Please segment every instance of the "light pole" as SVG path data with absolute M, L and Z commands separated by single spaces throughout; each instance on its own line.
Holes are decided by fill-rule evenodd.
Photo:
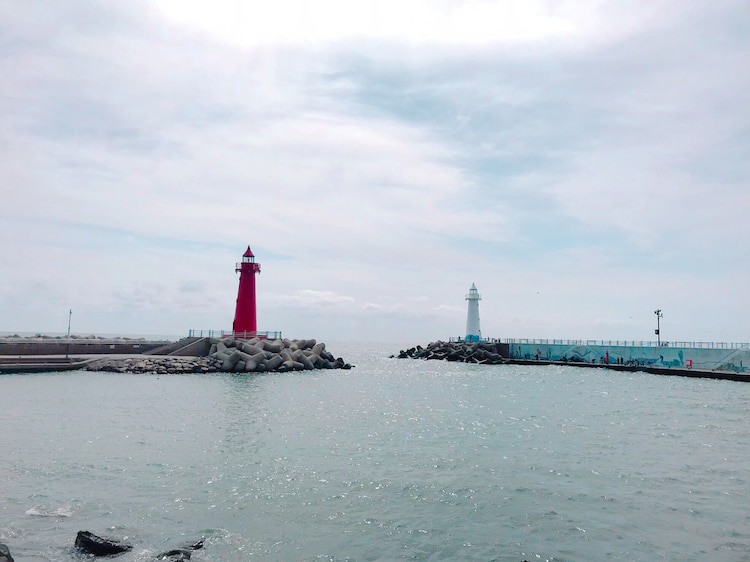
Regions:
M 70 331 L 71 325 L 72 309 L 69 309 L 69 320 L 67 333 L 66 348 L 66 356 L 64 357 L 68 358 L 69 349 Z
M 654 313 L 656 314 L 657 318 L 657 328 L 655 331 L 656 336 L 657 334 L 657 340 L 659 348 L 661 346 L 660 339 L 660 320 L 663 316 L 662 311 L 661 309 L 657 309 Z

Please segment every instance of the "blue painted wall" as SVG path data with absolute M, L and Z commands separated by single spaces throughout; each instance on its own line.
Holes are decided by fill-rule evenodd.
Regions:
M 664 367 L 676 367 L 687 368 L 692 361 L 692 368 L 712 370 L 726 370 L 742 372 L 750 372 L 750 347 L 708 349 L 704 348 L 669 346 L 646 346 L 587 344 L 555 344 L 535 342 L 517 343 L 509 341 L 510 357 L 518 359 L 536 359 L 557 361 L 574 359 L 589 363 L 606 362 L 607 354 L 611 363 L 617 363 L 619 359 L 627 363 L 636 363 Z

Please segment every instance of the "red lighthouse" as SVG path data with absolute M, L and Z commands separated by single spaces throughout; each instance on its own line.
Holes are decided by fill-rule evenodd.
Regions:
M 248 247 L 242 258 L 242 262 L 236 264 L 236 272 L 240 273 L 239 285 L 233 329 L 236 336 L 238 332 L 246 336 L 255 336 L 257 331 L 256 304 L 255 279 L 255 274 L 260 272 L 260 264 L 255 263 L 255 258 L 249 246 Z

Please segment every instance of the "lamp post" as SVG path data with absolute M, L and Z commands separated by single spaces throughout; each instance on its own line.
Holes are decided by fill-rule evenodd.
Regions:
M 66 348 L 66 356 L 64 357 L 68 358 L 69 349 L 70 331 L 71 325 L 72 309 L 69 309 L 69 320 L 67 333 Z
M 660 338 L 660 320 L 663 316 L 662 311 L 661 309 L 658 309 L 654 312 L 657 317 L 657 328 L 655 331 L 656 336 L 657 334 L 657 338 L 658 346 L 661 347 Z

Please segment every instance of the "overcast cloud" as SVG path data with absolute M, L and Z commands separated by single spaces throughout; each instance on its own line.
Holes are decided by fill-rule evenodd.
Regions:
M 750 7 L 746 1 L 423 1 L 170 0 L 96 3 L 72 0 L 0 3 L 0 195 L 0 331 L 64 332 L 71 307 L 74 332 L 186 335 L 188 329 L 231 329 L 237 286 L 234 266 L 249 243 L 263 269 L 258 281 L 259 329 L 282 330 L 285 336 L 338 340 L 370 338 L 413 345 L 464 334 L 465 295 L 473 281 L 483 296 L 480 312 L 484 336 L 604 339 L 653 339 L 656 307 L 664 310 L 664 340 L 750 341 Z

